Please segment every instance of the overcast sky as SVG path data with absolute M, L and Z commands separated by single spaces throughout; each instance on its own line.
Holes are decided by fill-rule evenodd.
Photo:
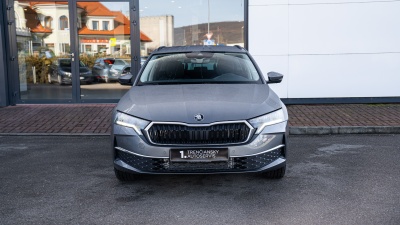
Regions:
M 193 24 L 204 23 L 208 22 L 208 0 L 140 0 L 140 17 L 149 16 L 172 15 L 174 16 L 175 27 L 179 27 Z M 209 0 L 210 4 L 210 22 L 233 21 L 244 21 L 244 6 L 243 0 Z M 103 4 L 112 10 L 117 11 L 127 12 L 129 9 L 128 3 L 124 2 L 119 3 L 113 2 L 104 3 Z

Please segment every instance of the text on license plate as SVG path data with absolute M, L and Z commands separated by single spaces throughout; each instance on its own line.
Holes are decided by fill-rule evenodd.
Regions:
M 228 149 L 224 148 L 225 149 L 171 149 L 170 153 L 170 157 L 171 161 L 223 161 L 227 161 L 228 159 Z

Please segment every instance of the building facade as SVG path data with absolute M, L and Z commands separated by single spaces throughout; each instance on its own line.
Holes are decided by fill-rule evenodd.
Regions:
M 111 81 L 112 65 L 97 65 L 96 62 L 111 62 L 115 59 L 120 59 L 129 65 L 132 73 L 137 73 L 141 63 L 155 49 L 161 46 L 196 45 L 210 44 L 217 45 L 240 45 L 248 49 L 264 73 L 275 71 L 284 74 L 283 83 L 270 85 L 286 103 L 365 103 L 400 102 L 400 30 L 400 2 L 380 0 L 216 0 L 183 1 L 145 0 L 61 0 L 44 0 L 40 1 L 20 0 L 6 0 L 0 2 L 2 17 L 0 24 L 0 106 L 30 103 L 101 103 L 116 102 L 130 88 Z M 88 68 L 92 72 L 93 82 L 82 82 L 82 67 Z M 70 83 L 61 85 L 51 77 L 69 76 Z M 71 60 L 68 68 L 61 68 L 57 63 L 61 59 Z M 104 83 L 104 76 L 111 76 Z
M 264 71 L 279 71 L 285 75 L 283 82 L 273 87 L 280 97 L 290 102 L 300 101 L 304 103 L 357 102 L 399 102 L 400 92 L 400 29 L 400 1 L 369 0 L 249 0 L 249 49 Z

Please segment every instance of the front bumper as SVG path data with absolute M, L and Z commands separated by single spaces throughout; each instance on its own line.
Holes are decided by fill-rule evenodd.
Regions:
M 89 75 L 80 75 L 80 83 L 82 84 L 86 83 L 90 83 L 94 81 L 93 76 Z M 71 85 L 72 83 L 72 78 L 69 76 L 62 76 L 61 79 L 61 83 L 64 84 Z
M 92 83 L 94 81 L 94 77 L 91 75 L 80 75 L 80 81 L 81 85 L 83 83 Z
M 112 73 L 108 76 L 108 80 L 113 81 L 118 81 L 119 77 L 120 79 L 120 74 L 116 73 Z
M 201 145 L 183 146 L 179 145 L 161 146 L 152 144 L 143 136 L 139 136 L 133 129 L 113 124 L 112 144 L 114 153 L 114 167 L 125 172 L 138 173 L 152 173 L 156 174 L 175 173 L 230 173 L 257 172 L 273 170 L 285 166 L 286 162 L 287 121 L 264 128 L 263 132 L 250 138 L 250 140 L 243 144 L 237 145 L 199 146 Z M 228 148 L 229 156 L 228 160 L 223 162 L 171 162 L 169 154 L 171 149 L 188 149 Z

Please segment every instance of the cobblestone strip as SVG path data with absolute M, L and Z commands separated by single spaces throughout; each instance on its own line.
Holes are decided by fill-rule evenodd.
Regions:
M 29 134 L 29 133 L 52 134 L 109 134 L 111 130 L 111 113 L 116 104 L 74 104 L 70 105 L 64 104 L 53 104 L 49 105 L 19 105 L 0 108 L 0 133 Z M 347 127 L 346 130 L 362 130 L 366 128 L 373 131 L 376 130 L 389 129 L 386 127 L 400 127 L 400 104 L 333 104 L 329 105 L 288 105 L 289 119 L 289 126 L 292 128 L 301 128 L 302 132 L 307 128 L 318 129 L 322 132 L 328 132 L 335 133 L 341 127 Z
M 288 105 L 289 117 L 289 125 L 296 127 L 315 127 L 315 126 L 319 127 L 354 126 L 400 126 L 400 104 L 337 104 L 333 105 Z
M 53 105 L 22 105 L 0 108 L 0 133 L 110 133 L 111 129 L 110 123 L 112 111 L 116 104 L 91 104 Z

